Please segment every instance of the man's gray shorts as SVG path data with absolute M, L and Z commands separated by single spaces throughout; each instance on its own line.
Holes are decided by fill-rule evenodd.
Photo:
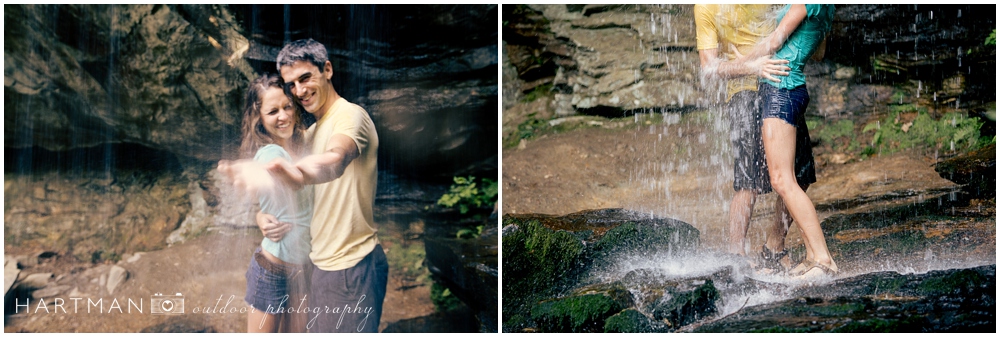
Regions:
M 311 279 L 309 306 L 311 310 L 307 324 L 310 333 L 315 332 L 327 333 L 340 332 L 346 333 L 369 332 L 378 332 L 383 302 L 386 292 L 388 273 L 388 263 L 381 245 L 376 245 L 373 251 L 353 267 L 343 270 L 327 271 L 314 267 Z

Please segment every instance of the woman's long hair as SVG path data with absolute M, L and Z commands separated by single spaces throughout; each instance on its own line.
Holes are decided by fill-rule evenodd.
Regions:
M 270 88 L 280 89 L 288 98 L 295 110 L 292 117 L 294 121 L 293 134 L 289 142 L 289 148 L 284 149 L 291 154 L 298 154 L 302 152 L 305 127 L 301 116 L 302 112 L 300 107 L 284 88 L 282 79 L 277 74 L 264 74 L 251 82 L 245 95 L 241 129 L 242 133 L 242 139 L 239 152 L 240 158 L 245 159 L 253 158 L 257 150 L 265 145 L 274 143 L 274 139 L 266 130 L 261 121 L 261 111 L 262 99 L 266 90 Z

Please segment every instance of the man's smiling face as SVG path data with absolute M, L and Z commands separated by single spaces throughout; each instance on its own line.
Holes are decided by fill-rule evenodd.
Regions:
M 313 114 L 325 112 L 323 109 L 328 108 L 331 100 L 332 85 L 329 81 L 332 76 L 332 66 L 328 61 L 322 70 L 311 63 L 306 61 L 296 61 L 292 64 L 283 66 L 280 69 L 281 76 L 289 90 L 306 111 Z

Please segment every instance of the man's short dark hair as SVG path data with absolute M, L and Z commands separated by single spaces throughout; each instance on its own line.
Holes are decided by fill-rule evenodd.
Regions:
M 289 43 L 284 46 L 278 55 L 276 60 L 278 71 L 280 71 L 282 66 L 291 65 L 297 61 L 304 61 L 312 63 L 322 71 L 326 62 L 329 60 L 327 50 L 324 45 L 310 38 L 297 40 Z

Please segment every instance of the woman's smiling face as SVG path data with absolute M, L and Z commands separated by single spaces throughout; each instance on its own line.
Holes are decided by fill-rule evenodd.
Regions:
M 292 137 L 295 124 L 295 110 L 292 103 L 281 89 L 270 87 L 265 92 L 262 99 L 260 112 L 261 122 L 265 129 L 275 142 L 284 147 L 288 141 Z

